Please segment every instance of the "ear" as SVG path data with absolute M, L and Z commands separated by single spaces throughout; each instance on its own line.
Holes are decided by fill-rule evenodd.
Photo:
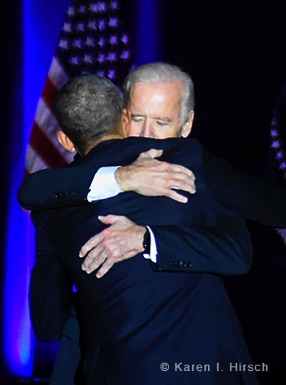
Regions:
M 194 116 L 194 111 L 192 111 L 190 115 L 190 117 L 188 121 L 183 125 L 182 129 L 181 136 L 185 138 L 189 135 L 192 129 L 193 122 Z
M 129 120 L 128 116 L 128 112 L 127 108 L 124 108 L 122 112 L 122 129 L 125 136 L 128 136 L 128 124 Z
M 61 131 L 57 131 L 56 135 L 59 142 L 67 151 L 72 152 L 70 153 L 76 152 L 76 149 L 72 141 L 68 138 L 64 132 L 60 130 Z

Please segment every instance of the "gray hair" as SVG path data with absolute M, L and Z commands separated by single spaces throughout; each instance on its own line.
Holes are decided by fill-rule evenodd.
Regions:
M 92 74 L 80 75 L 69 80 L 60 90 L 54 106 L 54 112 L 60 126 L 63 131 L 80 151 L 83 151 L 89 143 L 99 139 L 107 133 L 114 131 L 118 126 L 121 120 L 123 105 L 123 98 L 120 92 L 114 84 L 108 79 Z
M 194 108 L 194 86 L 191 77 L 177 66 L 162 62 L 153 62 L 155 63 L 150 63 L 140 66 L 130 73 L 126 78 L 123 86 L 124 94 L 124 104 L 126 108 L 129 105 L 130 101 L 131 90 L 135 83 L 165 83 L 179 81 L 183 84 L 183 99 L 181 107 L 181 124 L 187 122 Z

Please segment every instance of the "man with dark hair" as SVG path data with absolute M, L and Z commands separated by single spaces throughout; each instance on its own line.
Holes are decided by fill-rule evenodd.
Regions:
M 87 384 L 135 384 L 143 385 L 154 383 L 167 385 L 175 383 L 190 384 L 240 384 L 242 376 L 247 384 L 256 384 L 254 372 L 239 373 L 229 369 L 230 362 L 242 362 L 249 364 L 250 360 L 238 325 L 219 274 L 241 274 L 249 269 L 251 261 L 251 248 L 248 234 L 242 222 L 218 203 L 204 180 L 202 149 L 197 141 L 183 138 L 160 140 L 145 138 L 125 138 L 114 107 L 121 104 L 121 95 L 114 92 L 107 106 L 108 112 L 93 113 L 93 109 L 77 109 L 82 95 L 87 106 L 94 104 L 94 110 L 104 107 L 98 102 L 104 100 L 106 92 L 97 92 L 100 83 L 109 96 L 109 82 L 94 75 L 86 75 L 71 80 L 61 89 L 56 108 L 63 131 L 69 129 L 87 132 L 91 113 L 96 121 L 106 114 L 114 114 L 115 120 L 103 119 L 104 130 L 91 138 L 72 141 L 65 132 L 59 134 L 60 141 L 69 150 L 76 148 L 85 156 L 70 167 L 59 170 L 45 170 L 26 178 L 19 191 L 19 201 L 25 206 L 35 179 L 47 178 L 58 171 L 67 177 L 67 181 L 82 176 L 90 180 L 97 169 L 105 165 L 129 164 L 137 158 L 138 154 L 151 148 L 164 151 L 163 159 L 180 164 L 195 171 L 197 191 L 193 196 L 182 192 L 188 203 L 183 204 L 164 197 L 144 197 L 131 191 L 92 204 L 82 201 L 81 205 L 62 208 L 51 209 L 33 210 L 32 215 L 34 221 L 45 229 L 57 257 L 66 268 L 73 283 L 77 286 L 79 301 L 79 317 L 84 344 L 84 370 Z M 109 273 L 100 279 L 81 270 L 81 261 L 78 257 L 79 248 L 93 233 L 102 231 L 101 216 L 107 214 L 109 210 L 120 218 L 124 214 L 131 220 L 133 239 L 130 246 L 135 257 L 116 265 Z M 179 234 L 180 243 L 164 238 L 164 255 L 169 260 L 166 269 L 180 272 L 156 273 L 159 266 L 143 259 L 142 254 L 149 254 L 148 230 L 145 225 L 150 225 L 157 235 L 167 229 Z M 72 191 L 65 195 L 59 192 L 59 200 L 78 200 Z M 193 240 L 193 252 L 188 254 L 189 238 Z M 89 183 L 80 184 L 81 193 L 88 189 Z M 164 372 L 164 362 L 169 363 L 171 371 Z M 192 369 L 187 371 L 181 370 L 185 363 Z M 222 370 L 217 370 L 216 362 L 220 363 Z M 203 241 L 204 253 L 199 249 Z M 205 368 L 203 372 L 198 368 L 203 364 Z M 160 240 L 158 250 L 160 255 Z

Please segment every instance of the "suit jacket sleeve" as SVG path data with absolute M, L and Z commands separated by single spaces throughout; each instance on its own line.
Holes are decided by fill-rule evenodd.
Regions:
M 196 229 L 190 228 L 176 228 L 169 226 L 152 227 L 156 240 L 158 254 L 157 255 L 157 263 L 153 265 L 154 270 L 165 271 L 207 272 L 228 275 L 237 275 L 246 273 L 250 269 L 252 262 L 252 244 L 250 236 L 244 221 L 240 218 L 232 216 L 222 216 L 218 221 L 216 227 Z
M 68 166 L 63 168 L 53 169 L 47 169 L 36 172 L 24 178 L 18 190 L 18 200 L 22 207 L 29 210 L 35 210 L 45 208 L 54 208 L 66 206 L 78 205 L 86 202 L 86 198 L 89 190 L 90 185 L 97 169 L 85 167 L 84 168 Z

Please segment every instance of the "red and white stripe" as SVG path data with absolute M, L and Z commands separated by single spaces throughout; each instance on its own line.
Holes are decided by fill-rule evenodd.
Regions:
M 56 136 L 56 132 L 60 129 L 56 119 L 53 114 L 52 109 L 53 104 L 59 90 L 69 79 L 62 67 L 56 58 L 54 57 L 40 98 L 37 107 L 29 143 L 27 147 L 26 158 L 26 173 L 32 173 L 39 170 L 47 168 L 53 168 L 65 165 L 71 161 L 73 157 L 73 155 L 62 148 L 62 147 L 58 142 Z

